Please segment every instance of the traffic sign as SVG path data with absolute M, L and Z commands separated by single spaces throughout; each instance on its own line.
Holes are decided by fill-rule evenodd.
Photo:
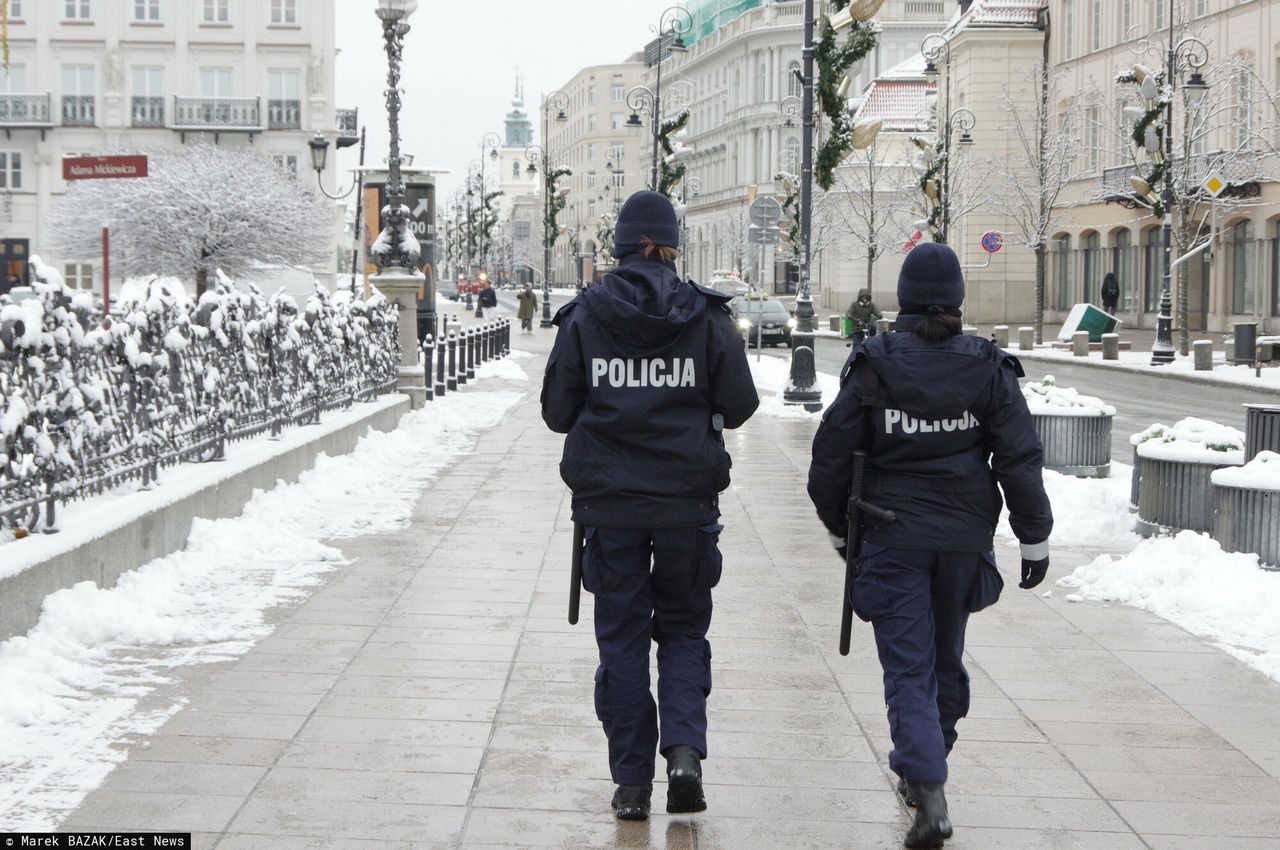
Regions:
M 751 224 L 756 227 L 765 228 L 776 227 L 781 217 L 782 212 L 780 203 L 776 199 L 766 196 L 756 198 L 751 205 L 749 215 Z
M 777 244 L 780 240 L 780 230 L 776 227 L 760 227 L 753 223 L 748 228 L 749 244 Z
M 991 230 L 984 233 L 981 238 L 981 245 L 983 249 L 989 253 L 995 253 L 1001 250 L 1004 244 L 1002 234 L 998 231 Z
M 407 184 L 405 190 L 405 203 L 410 211 L 410 217 L 407 223 L 408 228 L 421 243 L 433 243 L 435 234 L 434 219 L 434 192 L 435 188 L 433 184 Z M 427 262 L 424 254 L 424 262 Z
M 1212 173 L 1202 182 L 1201 187 L 1213 198 L 1219 197 L 1228 186 L 1228 182 L 1217 172 Z
M 148 176 L 148 159 L 146 155 L 124 155 L 120 156 L 72 157 L 62 159 L 64 180 L 142 178 Z

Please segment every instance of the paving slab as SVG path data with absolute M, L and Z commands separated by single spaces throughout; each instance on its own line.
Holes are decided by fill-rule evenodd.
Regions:
M 128 757 L 63 826 L 194 829 L 198 848 L 312 850 L 449 850 L 655 848 L 670 850 L 872 850 L 898 848 L 909 816 L 892 792 L 883 688 L 870 627 L 856 623 L 850 657 L 837 654 L 842 569 L 803 492 L 813 420 L 759 416 L 726 438 L 734 459 L 734 483 L 723 496 L 725 569 L 711 632 L 713 659 L 706 814 L 676 817 L 664 815 L 665 785 L 656 783 L 654 818 L 643 824 L 614 821 L 605 742 L 591 704 L 595 664 L 590 595 L 584 595 L 579 626 L 564 618 L 572 522 L 557 468 L 562 440 L 540 424 L 536 385 L 552 336 L 540 332 L 513 340 L 534 355 L 520 361 L 531 381 L 470 384 L 464 391 L 515 390 L 525 396 L 465 459 L 442 471 L 413 508 L 410 524 L 397 532 L 330 542 L 352 559 L 299 604 L 268 613 L 275 631 L 241 658 L 183 672 L 175 697 L 188 701 L 157 735 L 128 742 Z M 1006 598 L 971 621 L 967 648 L 974 700 L 951 760 L 950 797 L 958 850 L 1271 850 L 1280 822 L 1280 736 L 1274 726 L 1280 687 L 1213 646 L 1148 613 L 1118 606 L 1077 604 L 1016 590 L 1017 549 L 999 548 Z M 1088 550 L 1054 550 L 1050 581 L 1094 557 Z

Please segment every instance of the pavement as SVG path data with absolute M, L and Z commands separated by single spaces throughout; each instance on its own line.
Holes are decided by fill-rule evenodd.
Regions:
M 722 497 L 725 565 L 711 633 L 714 675 L 706 781 L 710 809 L 695 817 L 657 814 L 647 823 L 621 823 L 612 818 L 605 740 L 591 706 L 595 652 L 589 593 L 583 596 L 583 623 L 570 627 L 565 618 L 571 529 L 568 494 L 556 471 L 563 440 L 540 423 L 537 382 L 553 334 L 520 335 L 512 342 L 536 355 L 522 362 L 531 382 L 484 382 L 463 391 L 521 390 L 523 401 L 423 494 L 406 529 L 334 542 L 352 560 L 298 606 L 274 611 L 275 632 L 237 660 L 185 669 L 178 694 L 187 704 L 152 737 L 128 742 L 128 757 L 61 827 L 193 831 L 196 847 L 394 850 L 532 848 L 645 848 L 741 850 L 896 848 L 909 819 L 887 775 L 888 730 L 870 626 L 856 622 L 850 657 L 836 652 L 843 566 L 831 549 L 803 490 L 814 421 L 759 416 L 728 436 L 735 482 Z M 950 805 L 959 850 L 1272 850 L 1280 830 L 1280 686 L 1164 620 L 1136 609 L 1067 601 L 1016 589 L 1017 550 L 998 550 L 1007 588 L 1000 604 L 972 619 L 967 647 L 974 702 L 951 760 Z M 1055 549 L 1047 587 L 1098 551 Z M 666 790 L 658 784 L 654 807 L 661 812 Z

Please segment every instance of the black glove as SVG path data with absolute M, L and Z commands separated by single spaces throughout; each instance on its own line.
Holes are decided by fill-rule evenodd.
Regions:
M 1025 559 L 1021 561 L 1021 580 L 1018 586 L 1023 589 L 1032 589 L 1039 585 L 1045 578 L 1049 567 L 1049 557 L 1034 561 Z
M 838 535 L 829 531 L 829 538 L 833 546 L 839 555 L 842 561 L 847 561 L 847 533 Z

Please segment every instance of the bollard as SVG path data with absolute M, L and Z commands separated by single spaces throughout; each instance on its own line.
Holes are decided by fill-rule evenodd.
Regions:
M 475 380 L 476 333 L 474 328 L 469 328 L 466 333 L 466 376 L 469 381 Z
M 1104 360 L 1118 360 L 1120 348 L 1119 345 L 1119 334 L 1113 333 L 1107 333 L 1102 335 L 1102 351 Z
M 491 322 L 488 327 L 487 342 L 487 360 L 494 360 L 497 356 L 497 341 L 499 330 L 499 324 L 496 322 Z
M 1072 334 L 1072 352 L 1074 357 L 1087 357 L 1089 353 L 1089 333 L 1086 331 L 1077 331 Z
M 1213 371 L 1213 344 L 1212 340 L 1195 340 L 1193 343 L 1193 349 L 1194 367 L 1195 371 Z
M 423 357 L 425 396 L 426 401 L 432 401 L 434 397 L 433 388 L 433 377 L 432 358 L 435 346 L 431 335 L 428 333 L 422 342 L 421 346 Z
M 483 330 L 482 341 L 482 362 L 487 364 L 492 358 L 492 352 L 491 348 L 492 344 L 493 330 L 492 323 L 486 323 Z
M 436 342 L 436 371 L 435 396 L 443 396 L 446 392 L 445 373 L 446 343 L 444 337 L 439 337 Z
M 458 335 L 458 350 L 457 379 L 460 387 L 467 384 L 469 376 L 467 364 L 469 347 L 469 329 L 461 329 Z M 469 377 L 474 377 L 472 373 Z
M 507 318 L 504 337 L 504 355 L 509 355 L 511 351 L 512 321 Z
M 893 323 L 891 320 L 882 318 L 876 320 L 877 334 L 883 334 L 891 332 Z
M 1018 344 L 1019 350 L 1034 350 L 1034 344 L 1035 332 L 1033 327 L 1024 327 L 1018 328 Z
M 448 369 L 447 382 L 446 386 L 448 391 L 457 391 L 459 384 L 457 367 L 458 361 L 458 339 L 455 331 L 450 331 L 448 337 Z
M 998 325 L 993 328 L 993 339 L 996 345 L 1003 349 L 1007 349 L 1009 344 L 1009 327 L 1006 325 Z

